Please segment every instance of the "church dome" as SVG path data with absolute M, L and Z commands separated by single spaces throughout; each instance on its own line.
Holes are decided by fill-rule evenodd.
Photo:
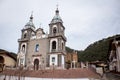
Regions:
M 26 29 L 29 28 L 33 28 L 31 29 L 35 30 L 35 27 L 33 23 L 33 16 L 32 14 L 28 23 L 27 22 L 24 28 Z
M 51 22 L 51 23 L 55 23 L 59 22 L 63 23 L 63 22 L 60 16 L 59 15 L 59 11 L 57 7 L 56 13 Z
M 35 27 L 33 23 L 34 22 L 29 21 L 25 26 L 25 29 L 30 28 L 35 29 Z

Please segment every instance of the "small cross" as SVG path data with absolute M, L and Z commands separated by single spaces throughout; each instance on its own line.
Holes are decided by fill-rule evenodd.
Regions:
M 41 29 L 41 25 L 42 25 L 40 22 L 40 27 Z
M 33 11 L 30 13 L 33 14 Z
M 33 16 L 33 11 L 31 11 L 31 16 Z
M 33 18 L 33 10 L 31 13 L 30 19 L 32 20 Z
M 57 5 L 56 4 L 57 10 L 59 5 L 58 4 Z

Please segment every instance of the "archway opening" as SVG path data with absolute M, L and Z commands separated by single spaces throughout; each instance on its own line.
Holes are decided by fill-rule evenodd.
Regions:
M 52 44 L 52 51 L 55 51 L 56 49 L 56 41 L 53 41 Z
M 25 45 L 22 45 L 22 51 L 25 52 Z
M 34 61 L 34 70 L 38 70 L 39 68 L 39 61 L 40 60 L 36 59 Z
M 4 59 L 1 55 L 0 58 L 0 63 L 4 64 Z
M 0 71 L 3 71 L 4 63 L 4 59 L 1 55 L 0 57 Z

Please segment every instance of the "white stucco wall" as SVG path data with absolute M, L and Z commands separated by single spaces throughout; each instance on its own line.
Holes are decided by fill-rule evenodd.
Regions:
M 20 80 L 96 80 L 98 79 L 94 79 L 82 78 L 65 78 L 67 79 L 63 78 L 41 78 L 29 77 L 21 77 Z M 6 76 L 6 79 L 5 76 L 3 75 L 1 75 L 0 78 L 0 80 L 3 80 L 5 78 L 5 80 L 18 80 L 18 77 L 14 76 Z
M 59 78 L 32 78 L 28 77 L 24 79 L 27 80 L 93 80 L 93 79 L 81 78 L 65 78 L 67 79 Z
M 120 56 L 120 47 L 119 45 L 117 49 L 118 50 L 119 58 Z
M 62 55 L 62 64 L 64 68 L 65 60 L 64 55 Z
M 116 51 L 117 55 L 117 71 L 120 72 L 120 46 L 118 46 Z
M 18 65 L 20 66 L 22 63 L 23 67 L 25 64 L 25 54 L 21 52 L 20 53 L 19 52 L 17 57 L 18 59 Z M 23 62 L 21 63 L 21 60 L 19 59 L 23 59 Z
M 58 58 L 57 54 L 51 54 L 50 57 L 50 66 L 54 63 L 54 65 L 58 65 Z M 53 62 L 52 61 L 52 57 L 55 57 L 55 62 Z

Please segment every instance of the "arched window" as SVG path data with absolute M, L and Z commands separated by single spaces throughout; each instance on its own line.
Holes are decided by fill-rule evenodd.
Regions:
M 22 51 L 25 52 L 25 45 L 22 45 Z
M 26 38 L 27 34 L 25 33 L 23 37 Z
M 36 44 L 35 51 L 38 52 L 39 50 L 39 44 Z
M 52 44 L 52 49 L 55 50 L 56 48 L 56 41 L 53 41 Z
M 53 33 L 56 34 L 57 30 L 56 28 L 57 27 L 53 28 Z

